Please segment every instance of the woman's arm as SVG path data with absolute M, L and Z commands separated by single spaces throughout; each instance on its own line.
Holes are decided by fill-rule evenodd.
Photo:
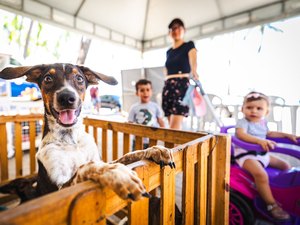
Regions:
M 194 79 L 198 80 L 199 78 L 199 76 L 197 72 L 197 50 L 195 48 L 191 49 L 188 53 L 190 66 L 191 68 L 191 72 L 193 76 Z
M 167 76 L 167 68 L 165 67 L 164 66 L 163 71 L 164 76 Z

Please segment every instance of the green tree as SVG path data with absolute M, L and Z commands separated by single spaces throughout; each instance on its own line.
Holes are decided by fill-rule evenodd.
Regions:
M 60 55 L 60 48 L 63 42 L 67 42 L 70 36 L 68 31 L 63 32 L 56 41 L 53 48 L 49 48 L 49 40 L 46 39 L 47 35 L 41 35 L 45 32 L 47 32 L 42 23 L 29 19 L 29 23 L 23 21 L 27 20 L 22 16 L 16 14 L 13 18 L 8 16 L 4 16 L 3 30 L 7 33 L 8 43 L 10 45 L 16 43 L 22 53 L 25 60 L 29 55 L 33 53 L 35 48 L 44 48 L 47 52 L 51 52 L 51 53 L 55 58 L 59 59 Z

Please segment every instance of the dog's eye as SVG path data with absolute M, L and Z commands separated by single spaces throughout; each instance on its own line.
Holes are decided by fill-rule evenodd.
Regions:
M 76 78 L 77 82 L 82 83 L 84 80 L 82 76 L 76 76 Z
M 44 81 L 47 83 L 49 83 L 53 81 L 53 79 L 50 75 L 46 75 L 44 78 Z

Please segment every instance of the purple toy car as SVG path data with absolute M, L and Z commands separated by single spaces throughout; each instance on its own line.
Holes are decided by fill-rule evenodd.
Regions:
M 269 167 L 265 169 L 269 175 L 269 180 L 272 192 L 276 200 L 282 207 L 285 210 L 291 215 L 291 219 L 287 221 L 275 221 L 268 212 L 265 204 L 257 192 L 254 181 L 251 175 L 232 161 L 230 176 L 230 225 L 243 225 L 266 224 L 295 225 L 300 225 L 300 162 L 298 168 L 293 168 L 288 171 L 283 171 Z M 271 140 L 275 141 L 278 143 L 272 151 L 273 152 L 285 154 L 296 158 L 300 160 L 300 139 L 298 139 L 298 144 L 293 143 L 291 140 L 282 138 L 272 138 Z M 234 136 L 232 136 L 232 143 L 248 150 L 265 151 L 258 145 L 249 143 L 242 141 Z M 220 128 L 222 133 L 228 133 L 229 129 L 234 128 L 234 126 Z M 260 223 L 261 219 L 270 223 Z

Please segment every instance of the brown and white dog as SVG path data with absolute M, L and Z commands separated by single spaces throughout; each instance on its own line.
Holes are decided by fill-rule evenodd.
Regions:
M 126 199 L 138 200 L 143 196 L 150 197 L 140 179 L 138 178 L 136 173 L 124 165 L 142 159 L 150 159 L 161 165 L 168 165 L 173 169 L 175 166 L 172 154 L 169 149 L 159 146 L 155 146 L 144 150 L 140 150 L 129 153 L 117 160 L 111 163 L 106 163 L 100 160 L 98 150 L 92 136 L 85 132 L 80 114 L 82 105 L 87 87 L 91 84 L 96 84 L 101 80 L 109 84 L 114 85 L 118 82 L 112 77 L 95 72 L 86 67 L 69 64 L 62 64 L 58 63 L 54 64 L 10 68 L 6 68 L 0 72 L 0 78 L 7 79 L 12 79 L 27 75 L 27 81 L 33 82 L 37 83 L 41 91 L 44 103 L 45 116 L 43 137 L 37 154 L 38 166 L 37 186 L 34 192 L 30 191 L 30 196 L 23 196 L 22 202 L 34 196 L 40 196 L 86 180 L 92 180 L 99 183 L 103 187 L 109 187 L 118 194 L 121 198 Z

